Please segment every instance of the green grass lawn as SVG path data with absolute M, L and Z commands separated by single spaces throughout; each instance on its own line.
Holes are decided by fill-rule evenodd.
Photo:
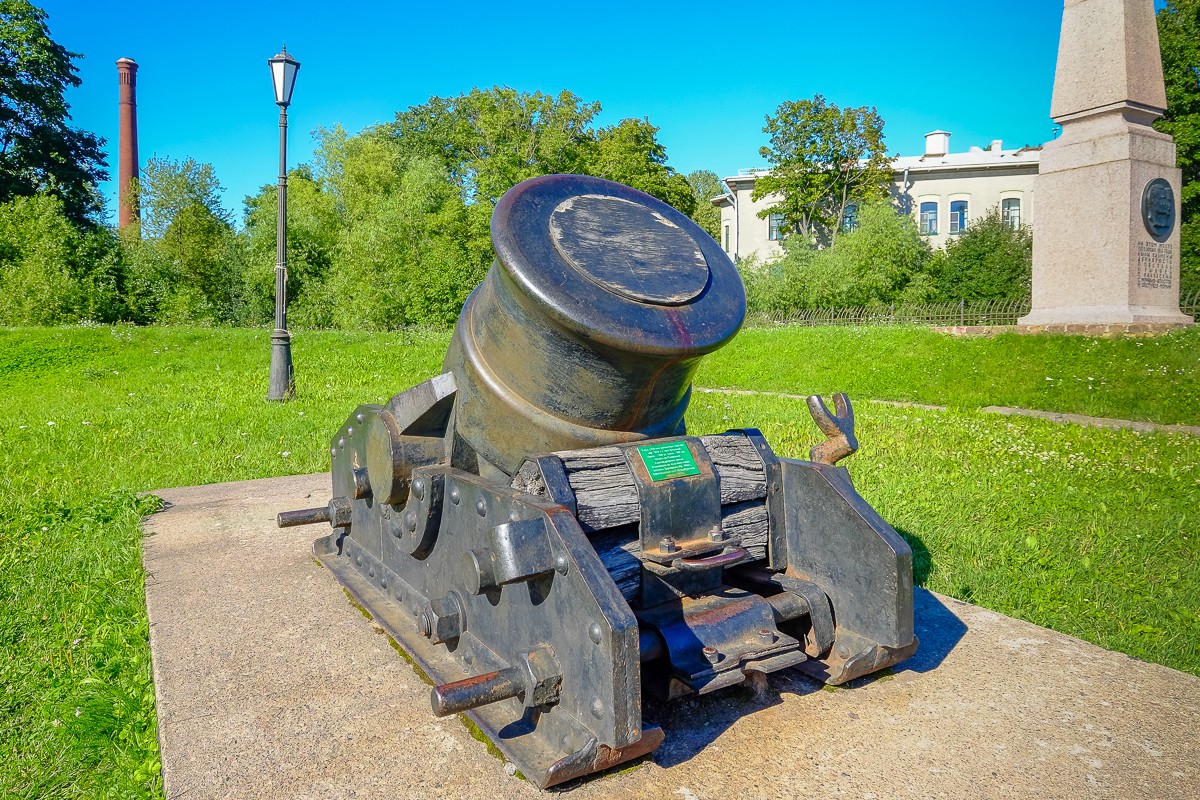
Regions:
M 328 437 L 359 402 L 379 402 L 439 371 L 448 332 L 300 333 L 294 347 L 300 397 L 287 405 L 265 403 L 269 341 L 267 331 L 105 328 L 0 331 L 0 665 L 0 795 L 23 798 L 160 796 L 138 519 L 157 505 L 136 493 L 154 488 L 325 470 Z M 956 339 L 918 329 L 752 329 L 703 364 L 697 384 L 797 393 L 848 391 L 851 396 L 945 404 L 954 410 L 940 412 L 858 403 L 860 453 L 846 462 L 861 493 L 913 543 L 918 584 L 1158 663 L 1200 674 L 1200 508 L 1200 438 L 1091 429 L 978 413 L 978 406 L 997 404 L 1167 422 L 1200 423 L 1197 377 L 1200 330 L 1151 339 L 1105 340 L 1004 336 L 993 339 Z M 696 395 L 688 421 L 695 434 L 751 424 L 762 429 L 779 454 L 802 457 L 819 438 L 802 402 L 773 396 Z
M 733 343 L 703 362 L 696 379 L 697 385 L 808 394 L 844 391 L 854 397 L 906 401 L 968 409 L 997 405 L 1176 424 L 1200 424 L 1200 325 L 1159 337 L 1109 339 L 1058 335 L 1028 336 L 1012 333 L 989 337 L 954 337 L 919 328 L 761 328 L 744 330 Z

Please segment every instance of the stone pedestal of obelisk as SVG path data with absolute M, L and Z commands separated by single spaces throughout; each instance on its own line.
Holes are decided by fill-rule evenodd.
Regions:
M 1043 148 L 1035 191 L 1038 213 L 1034 233 L 1032 311 L 1019 322 L 1024 325 L 1147 323 L 1158 325 L 1190 325 L 1193 320 L 1179 311 L 1179 196 L 1181 181 L 1173 138 L 1150 127 L 1167 108 L 1153 0 L 1065 0 L 1051 112 L 1063 133 Z

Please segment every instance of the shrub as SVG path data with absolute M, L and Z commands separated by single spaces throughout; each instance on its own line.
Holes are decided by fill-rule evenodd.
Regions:
M 966 232 L 950 240 L 947 246 L 939 280 L 939 290 L 945 300 L 990 300 L 1008 301 L 1027 297 L 1031 290 L 1032 256 L 1032 235 L 1027 227 L 1012 229 L 1002 221 L 998 207 L 993 207 L 982 217 L 971 222 Z
M 831 248 L 815 249 L 796 235 L 784 241 L 784 256 L 764 265 L 744 261 L 740 267 L 747 290 L 750 310 L 785 313 L 800 309 L 878 305 L 893 302 L 925 302 L 933 295 L 935 280 L 927 271 L 931 264 L 931 252 L 910 217 L 898 214 L 886 201 L 873 201 L 861 205 L 857 230 L 841 234 Z
M 123 268 L 118 256 L 115 237 L 107 229 L 78 227 L 66 215 L 62 201 L 57 196 L 44 193 L 28 197 L 18 197 L 0 206 L 0 325 L 47 325 L 86 320 L 109 322 L 120 319 L 124 312 L 121 297 L 124 281 Z

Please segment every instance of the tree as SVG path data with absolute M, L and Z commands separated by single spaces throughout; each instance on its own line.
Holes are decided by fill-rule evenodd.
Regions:
M 1168 0 L 1166 6 L 1159 11 L 1157 18 L 1168 105 L 1165 116 L 1155 123 L 1155 128 L 1174 137 L 1177 149 L 1177 162 L 1183 173 L 1181 197 L 1181 292 L 1185 295 L 1200 291 L 1200 0 Z
M 939 287 L 942 297 L 947 300 L 987 300 L 1008 301 L 1028 297 L 1031 290 L 1032 252 L 1032 238 L 1028 227 L 1012 228 L 1003 221 L 998 207 L 992 207 L 980 218 L 972 219 L 966 231 L 948 241 L 939 279 Z
M 721 213 L 719 209 L 711 204 L 711 200 L 715 197 L 727 193 L 718 176 L 714 172 L 707 170 L 697 170 L 687 174 L 686 179 L 691 189 L 696 205 L 691 218 L 715 240 L 719 241 Z
M 107 177 L 102 138 L 70 126 L 69 106 L 64 99 L 65 89 L 81 85 L 73 60 L 82 56 L 68 51 L 49 37 L 45 12 L 25 0 L 0 0 L 0 203 L 18 196 L 32 196 L 43 190 L 60 197 L 65 215 L 77 224 L 91 223 L 103 205 L 95 185 Z
M 222 207 L 220 194 L 222 187 L 211 164 L 198 162 L 189 157 L 181 162 L 153 155 L 147 162 L 136 187 L 141 215 L 141 231 L 151 238 L 162 237 L 181 212 L 192 206 L 201 206 L 216 218 L 227 224 L 231 223 L 232 215 Z
M 397 139 L 404 156 L 433 158 L 441 163 L 448 177 L 459 185 L 465 202 L 495 203 L 508 188 L 535 175 L 579 171 L 596 139 L 590 123 L 601 108 L 599 103 L 586 103 L 566 90 L 556 97 L 539 92 L 523 93 L 509 87 L 494 87 L 486 90 L 474 89 L 468 94 L 452 98 L 433 97 L 426 103 L 397 114 L 397 120 L 383 129 Z
M 64 202 L 56 195 L 41 193 L 28 197 L 18 196 L 0 206 L 0 325 L 48 325 L 88 320 L 100 322 L 115 322 L 124 312 L 121 300 L 124 278 L 112 232 L 100 226 L 81 229 L 66 216 Z
M 330 274 L 344 218 L 338 214 L 334 195 L 325 189 L 310 167 L 302 165 L 289 173 L 288 183 L 287 290 L 289 307 L 297 319 L 304 318 L 311 288 L 312 300 L 321 296 L 320 287 Z M 250 306 L 242 310 L 247 321 L 266 322 L 272 318 L 274 306 L 278 191 L 275 184 L 262 187 L 258 194 L 245 200 L 245 234 L 247 253 L 246 290 L 243 300 Z M 320 148 L 317 153 L 329 158 L 329 153 Z
M 885 196 L 890 176 L 890 161 L 884 147 L 882 119 L 874 107 L 840 108 L 818 94 L 812 100 L 786 101 L 779 106 L 775 116 L 768 116 L 763 131 L 770 136 L 770 145 L 760 148 L 760 154 L 771 166 L 771 173 L 758 178 L 752 196 L 754 201 L 778 193 L 780 201 L 758 213 L 762 218 L 774 212 L 782 214 L 785 228 L 795 230 L 807 239 L 819 237 L 831 242 L 836 239 L 843 214 L 849 205 L 863 200 Z
M 624 119 L 616 125 L 599 130 L 595 155 L 586 167 L 588 174 L 618 182 L 655 196 L 689 216 L 695 211 L 696 200 L 686 179 L 668 166 L 665 147 L 655 138 L 659 129 L 645 119 Z
M 231 214 L 221 206 L 220 192 L 222 188 L 211 165 L 186 158 L 182 162 L 154 156 L 148 160 L 136 188 L 141 212 L 141 231 L 146 238 L 130 235 L 122 236 L 123 251 L 130 268 L 130 307 L 138 321 L 168 323 L 225 323 L 242 321 L 243 274 L 244 266 L 243 248 L 231 225 Z
M 396 115 L 394 122 L 368 128 L 353 137 L 339 126 L 315 131 L 318 144 L 312 164 L 292 172 L 289 188 L 289 305 L 293 322 L 303 325 L 384 328 L 404 325 L 454 322 L 463 302 L 491 265 L 490 216 L 499 197 L 516 183 L 538 175 L 567 172 L 597 175 L 630 184 L 690 213 L 696 204 L 691 186 L 669 166 L 655 127 L 646 120 L 626 120 L 598 131 L 591 122 L 601 108 L 566 91 L 554 96 L 495 87 L 454 97 L 435 97 Z M 274 187 L 265 186 L 247 202 L 244 313 L 251 320 L 268 311 L 273 289 L 276 197 Z M 168 182 L 155 179 L 161 170 L 150 169 L 150 189 Z M 195 197 L 174 190 L 169 195 Z
M 451 324 L 456 319 L 468 294 L 482 280 L 487 264 L 474 260 L 469 243 L 461 233 L 467 224 L 467 208 L 438 160 L 425 157 L 408 160 L 394 185 L 341 232 L 333 265 L 325 291 L 326 304 L 312 303 L 309 321 L 349 328 L 381 329 L 416 324 Z

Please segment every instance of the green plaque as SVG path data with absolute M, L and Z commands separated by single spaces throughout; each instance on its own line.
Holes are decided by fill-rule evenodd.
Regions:
M 655 482 L 675 478 L 700 474 L 700 470 L 685 440 L 640 446 L 637 448 L 651 480 Z

